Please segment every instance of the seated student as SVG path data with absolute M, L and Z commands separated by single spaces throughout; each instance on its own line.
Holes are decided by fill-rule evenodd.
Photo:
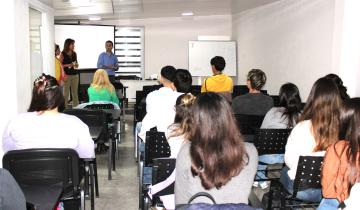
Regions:
M 182 93 L 188 93 L 191 91 L 192 85 L 192 77 L 189 71 L 185 69 L 177 69 L 174 76 L 174 82 L 173 82 L 177 92 Z
M 302 108 L 300 95 L 297 86 L 291 83 L 287 83 L 282 85 L 279 92 L 280 103 L 280 107 L 274 107 L 269 110 L 266 114 L 261 126 L 262 129 L 286 129 L 293 128 L 296 124 L 299 118 Z M 263 155 L 259 156 L 259 161 L 269 164 L 284 163 L 284 155 L 280 154 L 275 154 L 273 155 Z M 257 172 L 257 177 L 264 179 L 266 178 L 265 174 L 261 172 Z M 265 170 L 267 166 L 263 165 L 259 165 L 257 170 Z M 269 185 L 265 182 L 261 182 L 260 185 L 263 189 Z M 257 186 L 258 182 L 254 182 L 254 186 Z
M 323 156 L 327 148 L 338 140 L 339 128 L 339 111 L 341 103 L 340 95 L 337 87 L 335 83 L 329 79 L 325 78 L 320 78 L 315 83 L 312 88 L 303 112 L 297 125 L 293 129 L 288 139 L 285 150 L 285 159 L 286 167 L 282 171 L 280 181 L 290 194 L 293 192 L 293 182 L 295 178 L 299 159 L 300 156 Z M 297 193 L 297 198 L 312 201 L 320 201 L 321 197 L 321 191 L 309 189 Z
M 325 76 L 325 77 L 334 81 L 337 86 L 339 90 L 341 99 L 344 101 L 351 98 L 349 96 L 347 93 L 347 88 L 343 85 L 343 81 L 342 80 L 338 75 L 334 74 L 329 74 Z
M 189 137 L 189 142 L 185 143 L 178 154 L 176 166 L 175 193 L 175 204 L 186 204 L 192 196 L 199 192 L 206 192 L 212 195 L 217 203 L 248 203 L 248 199 L 256 171 L 258 160 L 257 151 L 253 145 L 244 142 L 237 126 L 229 104 L 225 98 L 215 93 L 203 93 L 196 97 L 194 104 L 191 109 L 191 131 Z M 212 202 L 207 199 L 198 198 L 192 202 Z
M 77 151 L 81 159 L 82 158 L 90 158 L 94 157 L 94 143 L 90 135 L 88 126 L 76 117 L 58 112 L 64 105 L 64 96 L 63 96 L 55 78 L 49 75 L 43 74 L 34 81 L 31 103 L 27 113 L 22 113 L 10 120 L 3 134 L 3 148 L 4 152 L 12 150 L 16 150 L 32 148 L 71 148 Z
M 345 206 L 344 210 L 359 210 L 360 208 L 360 204 L 359 200 L 360 194 L 360 182 L 358 182 L 352 186 L 349 197 L 344 202 Z
M 262 70 L 258 69 L 252 69 L 247 76 L 247 86 L 249 90 L 247 94 L 235 97 L 232 102 L 232 108 L 235 114 L 261 115 L 265 115 L 274 105 L 273 103 L 273 99 L 269 96 L 262 94 L 260 90 L 262 89 L 266 82 L 266 75 Z
M 318 209 L 319 210 L 334 210 L 338 209 L 339 204 L 349 197 L 349 193 L 352 186 L 356 183 L 360 181 L 360 102 L 360 98 L 353 98 L 345 101 L 340 111 L 340 139 L 344 139 L 328 147 L 324 160 L 322 171 L 322 190 L 323 198 Z
M 26 200 L 24 195 L 22 191 L 16 181 L 13 177 L 7 170 L 0 168 L 0 209 L 3 210 L 26 210 Z
M 233 83 L 232 78 L 223 73 L 226 63 L 223 57 L 219 56 L 216 56 L 212 58 L 210 62 L 213 74 L 213 76 L 206 78 L 201 88 L 201 93 L 208 92 L 214 92 L 221 93 L 230 103 L 231 101 L 231 94 L 233 90 Z
M 179 96 L 176 102 L 176 106 L 175 107 L 176 113 L 174 121 L 174 124 L 169 127 L 167 134 L 168 143 L 170 144 L 171 154 L 170 158 L 176 158 L 183 144 L 187 142 L 189 138 L 189 135 L 191 130 L 190 113 L 190 109 L 195 99 L 195 97 L 191 94 L 184 94 Z M 170 176 L 165 180 L 157 184 L 150 187 L 150 191 L 149 195 L 151 196 L 164 189 L 170 185 L 175 182 L 175 169 Z M 174 195 L 168 195 L 160 197 L 166 209 L 175 209 Z
M 145 141 L 146 131 L 149 131 L 151 128 L 156 127 L 158 131 L 166 132 L 168 127 L 173 123 L 175 115 L 174 107 L 177 99 L 181 94 L 175 90 L 173 82 L 176 69 L 171 66 L 166 66 L 161 69 L 161 73 L 160 82 L 163 86 L 163 87 L 148 94 L 146 98 L 146 110 L 147 112 L 141 124 L 141 128 L 139 134 L 138 134 L 141 139 Z
M 87 91 L 88 93 L 89 98 L 89 102 L 100 101 L 111 102 L 119 105 L 119 100 L 116 94 L 114 86 L 110 83 L 109 78 L 107 72 L 103 69 L 98 69 L 95 73 L 93 79 L 93 81 Z

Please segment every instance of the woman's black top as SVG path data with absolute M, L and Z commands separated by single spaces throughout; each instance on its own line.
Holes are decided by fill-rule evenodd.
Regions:
M 74 51 L 70 57 L 67 53 L 66 54 L 63 50 L 62 54 L 63 58 L 63 63 L 62 61 L 63 66 L 65 64 L 70 64 L 74 62 L 75 60 L 77 63 L 77 55 Z M 67 75 L 75 75 L 77 74 L 77 70 L 74 69 L 74 67 L 64 67 L 64 70 Z

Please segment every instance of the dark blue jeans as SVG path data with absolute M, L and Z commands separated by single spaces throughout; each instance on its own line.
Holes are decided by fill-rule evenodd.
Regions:
M 300 199 L 301 200 L 313 202 L 319 202 L 321 199 L 322 198 L 321 189 L 305 189 L 307 190 L 299 191 L 297 193 L 296 198 Z M 288 192 L 288 193 L 293 194 L 293 190 L 294 180 L 291 180 L 287 173 L 289 169 L 288 167 L 284 167 L 281 172 L 280 181 L 283 186 Z

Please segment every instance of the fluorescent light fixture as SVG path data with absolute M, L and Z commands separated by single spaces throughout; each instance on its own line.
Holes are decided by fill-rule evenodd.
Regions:
M 98 21 L 102 19 L 100 16 L 93 16 L 88 18 L 90 19 L 88 20 L 93 21 Z
M 186 11 L 181 14 L 183 16 L 193 16 L 194 15 L 192 11 Z

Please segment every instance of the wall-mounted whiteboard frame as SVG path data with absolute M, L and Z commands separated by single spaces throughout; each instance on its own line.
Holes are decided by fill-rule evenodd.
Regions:
M 108 39 L 114 42 L 114 34 L 115 26 L 103 25 L 77 25 L 59 24 L 55 24 L 55 43 L 60 45 L 61 50 L 63 50 L 63 46 L 65 39 L 70 38 L 75 39 L 75 50 L 79 64 L 79 69 L 86 68 L 97 68 L 97 61 L 100 54 L 105 51 L 105 43 Z
M 229 76 L 237 76 L 237 51 L 236 46 L 237 46 L 235 41 L 189 41 L 189 54 L 188 65 L 190 73 L 194 76 L 211 76 L 212 74 L 210 62 L 211 58 L 217 56 L 221 56 L 225 58 L 226 64 L 225 68 L 223 72 Z

